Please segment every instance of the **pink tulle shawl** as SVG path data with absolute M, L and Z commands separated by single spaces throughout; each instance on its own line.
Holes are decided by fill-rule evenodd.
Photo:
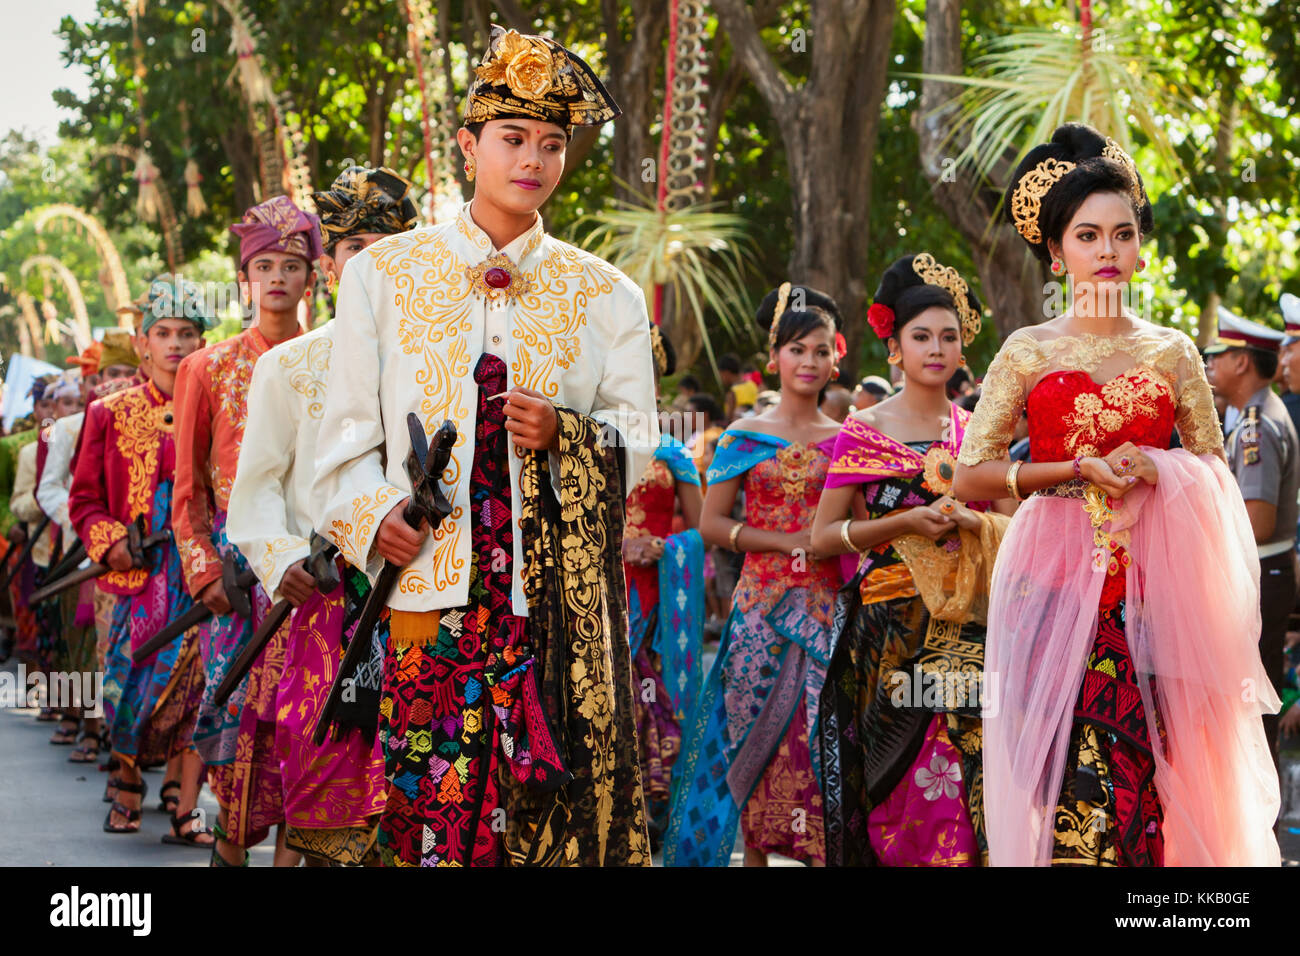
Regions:
M 1160 474 L 1155 487 L 1142 483 L 1127 496 L 1105 530 L 1130 532 L 1125 632 L 1138 677 L 1156 763 L 1155 785 L 1164 811 L 1163 834 L 1167 866 L 1280 865 L 1280 852 L 1272 827 L 1280 807 L 1279 786 L 1260 718 L 1281 706 L 1260 661 L 1259 563 L 1249 520 L 1233 477 L 1217 457 L 1147 448 Z M 987 638 L 984 742 L 986 822 L 991 864 L 1007 866 L 1049 865 L 1053 846 L 1053 811 L 1063 781 L 1075 704 L 1095 632 L 1106 561 L 1094 562 L 1093 530 L 1080 499 L 1033 497 L 1019 509 L 1001 546 L 994 573 Z M 1154 719 L 1158 709 L 1164 741 Z

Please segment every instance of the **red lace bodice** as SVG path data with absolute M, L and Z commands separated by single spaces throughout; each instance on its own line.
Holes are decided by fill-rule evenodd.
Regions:
M 1067 461 L 1076 457 L 1103 456 L 1125 442 L 1164 449 L 1168 447 L 1174 426 L 1176 405 L 1172 389 L 1162 375 L 1139 365 L 1099 386 L 1084 370 L 1052 371 L 1034 385 L 1026 400 L 1032 459 L 1038 462 Z

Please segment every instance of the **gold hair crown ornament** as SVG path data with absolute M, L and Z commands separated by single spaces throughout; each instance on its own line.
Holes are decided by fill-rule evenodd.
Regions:
M 959 315 L 963 346 L 969 346 L 981 328 L 982 322 L 979 312 L 971 305 L 968 285 L 955 268 L 941 265 L 927 251 L 914 256 L 912 267 L 916 274 L 927 284 L 934 285 L 947 291 L 953 299 Z
M 1130 181 L 1129 186 L 1130 195 L 1137 209 L 1141 210 L 1144 204 L 1142 191 L 1135 163 L 1129 154 L 1117 143 L 1112 139 L 1108 137 L 1101 155 L 1117 162 L 1126 170 Z
M 788 281 L 781 284 L 778 289 L 778 295 L 772 320 L 769 330 L 769 351 L 775 350 L 780 319 L 786 309 L 788 299 L 792 284 Z
M 1042 199 L 1061 178 L 1075 168 L 1076 164 L 1070 161 L 1049 158 L 1040 162 L 1021 179 L 1013 192 L 1011 207 L 1013 221 L 1018 231 L 1027 242 L 1036 244 L 1042 241 L 1039 220 Z

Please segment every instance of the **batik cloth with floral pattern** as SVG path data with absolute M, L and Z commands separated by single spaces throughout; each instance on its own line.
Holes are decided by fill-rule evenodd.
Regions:
M 638 752 L 621 551 L 624 530 L 625 460 L 636 460 L 631 448 L 622 445 L 617 433 L 597 419 L 557 405 L 558 428 L 555 452 L 525 452 L 520 478 L 529 641 L 541 672 L 538 677 L 547 725 L 556 730 L 571 780 L 553 793 L 517 786 L 507 788 L 507 845 L 514 863 L 580 866 L 650 866 L 650 849 Z
M 376 822 L 385 802 L 382 749 L 372 734 L 346 733 L 316 746 L 313 737 L 323 705 L 335 679 L 345 645 L 344 635 L 355 629 L 369 587 L 364 574 L 338 560 L 341 583 L 329 594 L 314 593 L 293 612 L 285 661 L 277 693 L 275 732 L 283 790 L 287 847 L 342 865 L 357 865 L 365 862 L 375 843 Z M 358 578 L 366 585 L 358 590 Z
M 110 728 L 113 752 L 132 759 L 141 767 L 161 765 L 191 746 L 203 686 L 202 666 L 199 659 L 197 630 L 192 630 L 137 664 L 130 656 L 154 634 L 191 607 L 192 602 L 184 586 L 179 557 L 170 540 L 150 549 L 145 584 L 137 593 L 119 596 L 114 608 L 109 640 L 114 661 L 127 663 L 128 668 Z M 171 479 L 165 478 L 157 484 L 150 519 L 150 533 L 167 526 L 170 519 Z
M 508 776 L 548 791 L 562 785 L 569 777 L 540 707 L 533 659 L 525 630 L 527 619 L 510 613 L 511 573 L 508 561 L 498 560 L 512 551 L 511 507 L 503 397 L 488 399 L 504 390 L 506 366 L 498 357 L 484 353 L 474 371 L 479 394 L 471 475 L 473 558 L 468 606 L 429 612 L 390 611 L 388 650 L 380 709 L 388 795 L 379 826 L 378 849 L 386 865 L 431 866 L 492 866 L 506 863 L 500 825 L 501 789 Z
M 632 658 L 641 773 L 652 825 L 661 833 L 666 826 L 673 765 L 681 748 L 681 724 L 688 716 L 702 680 L 703 598 L 703 544 L 698 531 L 691 529 L 671 535 L 677 481 L 699 487 L 700 481 L 688 449 L 672 436 L 664 432 L 654 459 L 627 497 L 625 537 L 659 537 L 665 542 L 662 559 L 647 566 L 624 562 L 628 593 L 629 641 Z
M 232 614 L 211 617 L 198 626 L 199 645 L 205 672 L 205 685 L 194 736 L 196 746 L 207 767 L 209 787 L 227 815 L 226 832 L 233 843 L 247 848 L 265 839 L 271 827 L 283 821 L 282 786 L 275 740 L 276 698 L 288 640 L 288 620 L 271 637 L 240 684 L 220 708 L 215 705 L 215 692 L 241 651 L 270 610 L 271 603 L 259 583 L 253 583 L 250 593 L 252 619 Z M 244 558 L 225 536 L 226 513 L 218 510 L 213 517 L 214 537 L 218 556 L 233 554 L 238 574 L 249 569 Z
M 743 823 L 745 846 L 806 861 L 822 860 L 824 853 L 819 747 L 810 747 L 818 735 L 818 703 L 831 649 L 831 618 L 834 595 L 841 579 L 835 561 L 796 562 L 779 552 L 747 552 L 716 659 L 694 709 L 678 765 L 664 850 L 666 865 L 727 866 L 738 823 Z M 834 441 L 802 444 L 733 427 L 721 436 L 707 477 L 710 484 L 744 475 L 747 526 L 792 534 L 811 525 L 822 490 Z
M 882 542 L 866 551 L 858 568 L 836 597 L 835 645 L 820 703 L 828 865 L 970 866 L 988 862 L 983 826 L 980 697 L 983 669 L 984 625 L 971 606 L 985 610 L 994 554 L 985 554 L 978 534 L 953 532 L 936 543 L 913 534 Z M 836 441 L 826 487 L 859 485 L 869 520 L 930 504 L 949 493 L 967 412 L 953 405 L 944 439 L 901 443 L 856 418 L 847 419 Z M 924 592 L 912 568 L 928 564 L 942 597 Z M 1005 528 L 1006 518 L 986 518 Z M 964 571 L 969 595 L 959 587 Z M 944 606 L 935 614 L 927 600 Z M 978 512 L 987 504 L 971 503 Z

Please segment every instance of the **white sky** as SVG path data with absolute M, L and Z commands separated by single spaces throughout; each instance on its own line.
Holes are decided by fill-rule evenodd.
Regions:
M 65 68 L 60 57 L 62 45 L 55 32 L 63 15 L 70 15 L 83 23 L 94 15 L 97 5 L 95 0 L 0 0 L 0 22 L 5 26 L 0 31 L 0 133 L 16 128 L 25 128 L 45 143 L 52 143 L 57 136 L 58 124 L 65 114 L 53 103 L 52 92 L 66 87 L 83 96 L 89 87 L 84 71 Z

